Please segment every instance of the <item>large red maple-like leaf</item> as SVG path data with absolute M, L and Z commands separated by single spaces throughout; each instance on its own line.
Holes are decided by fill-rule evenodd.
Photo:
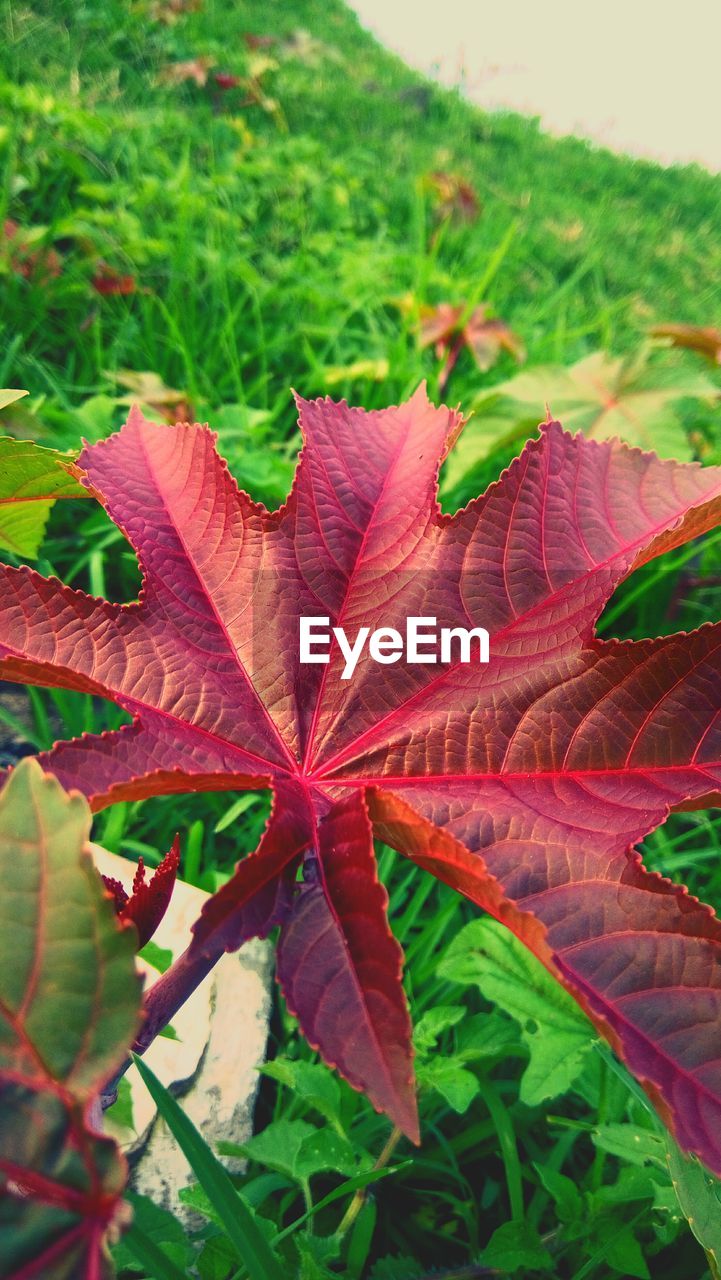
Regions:
M 458 413 L 432 407 L 421 390 L 405 405 L 373 414 L 324 401 L 299 403 L 305 444 L 290 500 L 272 515 L 239 492 L 205 427 L 150 425 L 135 411 L 119 435 L 83 451 L 82 475 L 137 551 L 145 577 L 141 600 L 123 607 L 90 598 L 26 569 L 1 571 L 0 674 L 9 679 L 83 690 L 114 699 L 133 719 L 117 732 L 60 744 L 42 758 L 43 766 L 90 797 L 93 807 L 169 791 L 271 787 L 273 813 L 260 845 L 206 907 L 187 955 L 155 985 L 172 1007 L 190 973 L 211 964 L 220 952 L 280 922 L 279 978 L 309 1040 L 413 1137 L 417 1132 L 408 1018 L 400 982 L 400 951 L 390 934 L 373 856 L 372 831 L 505 922 L 571 990 L 636 1073 L 681 1142 L 721 1173 L 721 926 L 712 911 L 643 866 L 632 847 L 675 807 L 713 803 L 721 790 L 721 626 L 645 642 L 601 642 L 593 627 L 614 589 L 632 570 L 721 520 L 721 470 L 666 462 L 614 442 L 593 443 L 549 421 L 497 484 L 453 518 L 440 514 L 436 496 L 437 467 L 462 425 Z M 349 681 L 336 646 L 326 666 L 299 663 L 299 619 L 326 616 L 353 639 L 361 626 L 405 628 L 408 616 L 435 617 L 439 626 L 485 627 L 490 633 L 490 663 L 379 664 L 365 653 Z

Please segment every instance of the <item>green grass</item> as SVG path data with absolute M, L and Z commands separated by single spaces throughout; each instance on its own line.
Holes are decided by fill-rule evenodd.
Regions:
M 297 443 L 290 386 L 307 396 L 331 393 L 373 407 L 395 402 L 425 377 L 437 395 L 439 363 L 416 339 L 419 308 L 440 302 L 487 303 L 523 337 L 531 363 L 572 362 L 598 347 L 625 354 L 638 348 L 653 322 L 719 323 L 721 181 L 693 168 L 666 171 L 613 156 L 575 140 L 551 141 L 526 119 L 479 114 L 458 96 L 428 85 L 372 42 L 338 0 L 207 0 L 165 25 L 151 0 L 67 0 L 21 5 L 0 0 L 0 217 L 20 224 L 38 252 L 56 251 L 61 271 L 18 274 L 12 243 L 1 244 L 0 386 L 27 387 L 31 397 L 2 412 L 2 429 L 66 447 L 104 435 L 123 419 L 118 370 L 155 372 L 215 426 L 236 475 L 257 496 L 278 503 L 288 488 Z M 635 1156 L 639 1135 L 653 1153 L 654 1121 L 622 1071 L 594 1047 L 578 1080 L 548 1104 L 529 1106 L 519 1096 L 529 1049 L 519 1028 L 478 991 L 438 975 L 443 953 L 473 911 L 386 850 L 380 857 L 396 933 L 408 953 L 406 982 L 416 1024 L 427 1014 L 438 1030 L 419 1050 L 423 1146 L 388 1146 L 388 1123 L 320 1067 L 326 1112 L 309 1089 L 264 1076 L 256 1119 L 267 1146 L 256 1147 L 240 1191 L 282 1253 L 288 1274 L 311 1280 L 338 1273 L 352 1280 L 410 1280 L 436 1269 L 476 1267 L 493 1236 L 488 1263 L 519 1275 L 548 1274 L 567 1280 L 631 1275 L 704 1280 L 707 1260 L 678 1214 L 663 1167 Z M 99 815 L 94 837 L 119 852 L 156 862 L 181 828 L 186 877 L 212 890 L 257 840 L 267 813 L 266 799 L 208 795 L 120 805 Z M 609 633 L 647 636 L 718 617 L 718 547 L 707 542 L 630 582 L 605 615 Z M 132 600 L 140 581 L 134 559 L 102 512 L 58 503 L 38 567 L 97 594 Z M 678 816 L 646 842 L 647 861 L 721 905 L 721 818 L 712 813 Z M 237 1275 L 237 1258 L 211 1203 L 195 1194 L 208 1225 L 189 1252 L 160 1210 L 138 1205 L 136 1248 L 160 1248 L 183 1269 L 201 1246 L 200 1274 L 218 1280 Z M 32 691 L 26 736 L 33 746 L 118 723 L 117 712 L 80 695 Z M 247 77 L 257 56 L 274 59 L 260 79 L 266 102 L 244 105 L 245 91 L 162 83 L 166 64 L 206 56 L 227 72 Z M 327 1128 L 332 1095 L 339 1147 L 302 1182 L 288 1172 L 289 1122 Z M 440 218 L 427 176 L 435 171 L 458 173 L 476 189 L 482 212 L 471 222 Z M 464 352 L 451 378 L 447 398 L 465 404 L 515 369 L 509 357 L 483 376 Z M 314 1060 L 279 1001 L 273 1016 L 271 1054 L 294 1063 Z M 90 284 L 101 260 L 137 281 L 131 296 L 100 296 Z M 381 1154 L 390 1173 L 357 1198 L 355 1188 Z M 704 411 L 704 458 L 721 457 L 713 414 Z M 270 49 L 247 50 L 246 33 L 278 38 Z M 496 476 L 508 457 L 491 452 L 486 478 Z M 315 42 L 288 40 L 301 27 Z

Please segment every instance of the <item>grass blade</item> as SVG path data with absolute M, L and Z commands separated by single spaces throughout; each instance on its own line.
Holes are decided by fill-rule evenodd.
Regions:
M 286 1280 L 283 1269 L 276 1255 L 257 1225 L 251 1212 L 238 1194 L 229 1176 L 176 1101 L 167 1091 L 144 1061 L 133 1054 L 139 1073 L 199 1182 L 222 1221 L 229 1238 L 252 1280 Z
M 188 1280 L 187 1272 L 178 1268 L 145 1232 L 134 1223 L 123 1236 L 123 1243 L 138 1262 L 153 1280 Z

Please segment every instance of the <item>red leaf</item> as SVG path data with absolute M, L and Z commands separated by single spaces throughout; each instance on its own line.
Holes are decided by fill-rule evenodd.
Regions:
M 101 877 L 113 898 L 117 915 L 122 920 L 130 921 L 135 925 L 138 935 L 138 949 L 142 949 L 156 931 L 169 906 L 179 866 L 180 852 L 179 839 L 177 835 L 172 847 L 146 884 L 146 871 L 143 859 L 139 858 L 130 895 L 117 880 L 106 876 Z
M 45 284 L 60 275 L 62 270 L 62 260 L 55 250 L 38 244 L 30 228 L 24 228 L 11 219 L 6 219 L 3 224 L 3 237 L 8 248 L 11 269 L 17 274 L 36 283 Z
M 455 216 L 461 221 L 472 222 L 477 219 L 481 211 L 480 201 L 472 185 L 459 174 L 442 171 L 437 171 L 428 175 L 426 181 L 435 199 L 437 215 L 441 220 Z
M 243 80 L 239 76 L 228 73 L 219 72 L 215 72 L 213 77 L 217 87 L 223 90 L 229 90 L 239 87 L 243 84 Z
M 120 273 L 106 263 L 102 262 L 97 265 L 96 271 L 91 280 L 92 287 L 100 294 L 104 296 L 125 296 L 135 293 L 137 289 L 137 282 L 133 275 Z
M 80 455 L 81 472 L 138 552 L 145 578 L 140 602 L 123 606 L 97 601 L 25 569 L 2 569 L 0 671 L 5 678 L 91 692 L 116 701 L 134 721 L 116 732 L 57 745 L 42 760 L 65 784 L 83 789 L 96 809 L 115 801 L 186 790 L 272 787 L 276 804 L 261 845 L 205 910 L 191 951 L 209 957 L 284 918 L 295 895 L 281 945 L 282 975 L 291 1003 L 325 1054 L 411 1130 L 397 954 L 388 937 L 356 806 L 363 792 L 383 837 L 512 927 L 575 994 L 626 1058 L 683 1143 L 721 1173 L 721 1003 L 720 926 L 710 911 L 642 867 L 631 848 L 675 807 L 699 807 L 721 796 L 721 625 L 641 643 L 600 642 L 593 627 L 616 587 L 635 567 L 717 525 L 721 514 L 721 470 L 666 462 L 611 441 L 593 442 L 548 423 L 488 493 L 451 519 L 436 505 L 437 466 L 462 425 L 458 413 L 431 407 L 421 391 L 407 405 L 369 414 L 327 401 L 300 402 L 305 445 L 291 499 L 273 515 L 238 492 L 205 427 L 148 425 L 135 410 L 123 431 Z M 336 646 L 326 667 L 299 665 L 299 618 L 321 615 L 354 639 L 360 626 L 404 628 L 408 616 L 434 616 L 440 626 L 483 626 L 490 632 L 490 662 L 379 665 L 364 652 L 350 680 Z M 328 981 L 336 958 L 339 989 L 366 1011 L 357 1045 L 317 1002 L 303 921 L 325 929 L 317 963 Z M 368 996 L 367 956 L 345 895 L 350 868 L 366 885 L 359 897 L 388 988 L 385 1014 Z M 295 870 L 303 853 L 318 879 L 295 888 Z
M 441 359 L 445 352 L 446 358 L 439 378 L 441 390 L 445 385 L 462 347 L 466 346 L 473 356 L 479 369 L 485 372 L 495 364 L 503 351 L 509 352 L 520 364 L 525 358 L 525 350 L 521 341 L 503 320 L 489 318 L 485 306 L 477 306 L 465 320 L 466 307 L 443 303 L 433 308 L 421 308 L 420 341 L 422 347 L 434 345 L 436 356 Z
M 388 898 L 376 875 L 371 826 L 362 793 L 352 794 L 335 806 L 319 824 L 317 854 L 306 862 L 306 878 L 281 937 L 278 955 L 278 974 L 290 1011 L 296 1014 L 308 1041 L 357 1088 L 366 1091 L 377 1108 L 388 1113 L 396 1125 L 417 1142 L 419 1137 L 411 1058 L 411 1025 L 400 981 L 402 952 L 389 930 L 385 910 Z

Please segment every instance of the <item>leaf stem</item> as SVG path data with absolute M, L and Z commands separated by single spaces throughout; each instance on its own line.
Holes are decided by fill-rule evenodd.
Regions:
M 144 1016 L 141 1029 L 131 1051 L 138 1056 L 144 1054 L 157 1036 L 168 1024 L 212 969 L 224 953 L 222 946 L 201 952 L 190 945 L 147 992 L 144 1002 Z M 104 1111 L 115 1101 L 118 1083 L 131 1065 L 132 1060 L 129 1055 L 114 1076 L 105 1086 L 102 1096 L 102 1105 Z
M 336 1231 L 339 1236 L 345 1235 L 354 1223 L 364 1204 L 366 1199 L 368 1188 L 364 1186 L 356 1191 Z M 384 1168 L 388 1163 L 399 1142 L 403 1136 L 402 1131 L 395 1126 L 373 1166 L 374 1171 L 378 1171 Z

